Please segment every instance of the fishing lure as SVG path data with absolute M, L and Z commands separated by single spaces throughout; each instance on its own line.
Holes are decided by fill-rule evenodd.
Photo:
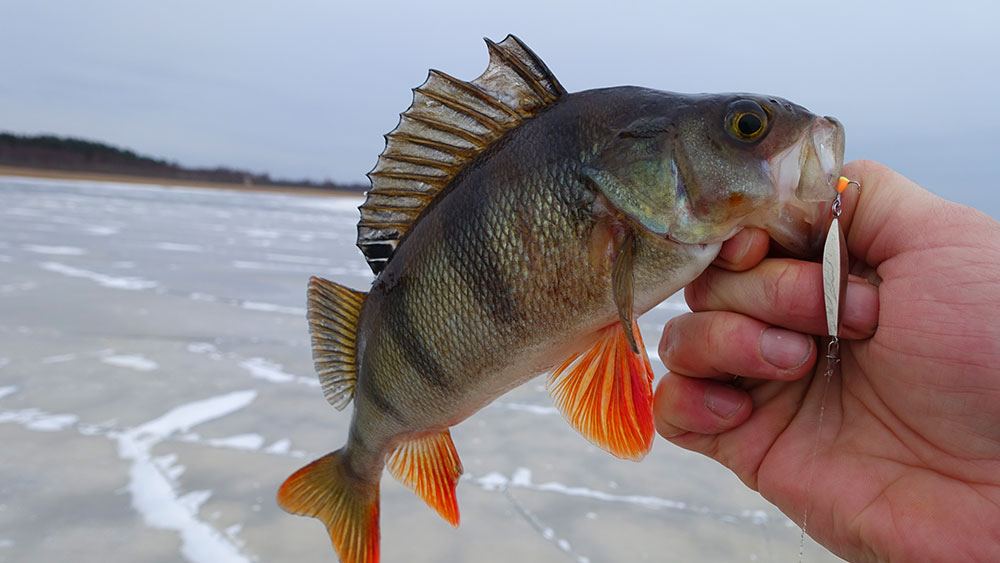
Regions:
M 845 235 L 839 220 L 842 210 L 842 195 L 849 185 L 854 184 L 860 193 L 861 187 L 859 182 L 840 176 L 836 186 L 837 193 L 831 207 L 833 217 L 825 240 L 823 254 L 823 283 L 828 335 L 830 339 L 827 352 L 827 377 L 831 376 L 839 360 L 839 327 L 844 305 L 844 298 L 848 277 L 848 255 Z

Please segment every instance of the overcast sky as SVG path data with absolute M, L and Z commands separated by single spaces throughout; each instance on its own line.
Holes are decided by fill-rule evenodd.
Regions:
M 775 94 L 841 120 L 846 126 L 848 158 L 872 158 L 893 166 L 939 194 L 1000 216 L 997 175 L 1000 158 L 1000 4 L 993 1 L 823 2 L 598 1 L 382 1 L 131 0 L 0 0 L 0 130 L 77 136 L 102 141 L 191 166 L 233 166 L 283 176 L 363 183 L 383 147 L 382 135 L 391 130 L 431 66 L 466 80 L 477 77 L 488 61 L 483 36 L 499 40 L 512 32 L 529 44 L 570 91 L 629 84 L 683 92 L 742 91 Z

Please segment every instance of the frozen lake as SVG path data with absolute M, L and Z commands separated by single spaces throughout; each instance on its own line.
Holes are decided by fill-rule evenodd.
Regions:
M 354 244 L 359 199 L 0 177 L 0 562 L 166 562 L 331 561 L 335 556 L 320 522 L 285 514 L 274 503 L 275 490 L 294 469 L 344 444 L 349 415 L 327 405 L 312 370 L 304 305 L 307 277 L 315 274 L 364 290 L 373 277 Z M 463 524 L 456 531 L 388 475 L 382 481 L 382 551 L 384 562 L 437 562 L 796 561 L 799 553 L 799 528 L 719 465 L 659 439 L 643 463 L 623 462 L 593 447 L 566 424 L 552 406 L 540 379 L 513 391 L 452 430 L 466 473 L 457 489 Z M 687 308 L 677 295 L 639 321 L 657 374 L 663 373 L 654 349 L 664 321 Z M 840 560 L 807 540 L 805 562 Z

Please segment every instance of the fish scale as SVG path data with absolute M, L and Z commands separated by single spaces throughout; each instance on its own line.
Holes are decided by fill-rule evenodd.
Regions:
M 395 129 L 386 136 L 386 148 L 369 177 L 373 181 L 358 224 L 358 245 L 377 276 L 367 293 L 311 278 L 307 297 L 314 358 L 326 399 L 339 408 L 354 400 L 348 444 L 297 471 L 279 488 L 278 503 L 291 512 L 323 519 L 339 557 L 346 563 L 373 563 L 378 560 L 379 484 L 384 467 L 454 526 L 459 522 L 456 487 L 463 468 L 448 430 L 507 391 L 544 372 L 554 403 L 573 428 L 598 446 L 623 459 L 640 460 L 652 445 L 652 372 L 635 319 L 697 277 L 715 258 L 723 241 L 746 227 L 762 228 L 794 254 L 813 252 L 843 155 L 843 129 L 835 120 L 816 116 L 781 99 L 749 94 L 679 94 L 628 86 L 567 93 L 544 64 L 519 40 L 511 36 L 498 44 L 487 40 L 491 59 L 484 74 L 468 83 L 432 70 Z

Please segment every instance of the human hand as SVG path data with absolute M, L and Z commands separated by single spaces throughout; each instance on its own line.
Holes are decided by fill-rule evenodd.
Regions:
M 808 513 L 807 533 L 835 553 L 852 561 L 1000 561 L 1000 223 L 977 211 L 938 198 L 888 168 L 872 162 L 856 161 L 845 166 L 844 175 L 861 182 L 863 193 L 845 192 L 844 222 L 853 274 L 847 288 L 841 332 L 840 367 L 827 385 L 825 351 L 816 353 L 826 326 L 820 264 L 768 257 L 766 234 L 748 230 L 726 244 L 716 264 L 685 289 L 692 312 L 669 321 L 664 331 L 659 354 L 670 372 L 659 381 L 654 404 L 658 432 L 673 443 L 715 458 L 800 525 Z

